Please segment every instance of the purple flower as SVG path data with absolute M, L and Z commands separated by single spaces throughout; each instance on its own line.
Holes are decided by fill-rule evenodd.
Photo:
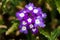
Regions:
M 34 26 L 33 24 L 29 24 L 29 28 L 31 29 L 35 27 Z
M 38 33 L 38 27 L 44 28 L 46 25 L 44 24 L 45 22 L 44 21 L 44 17 L 45 19 L 47 15 L 45 14 L 47 13 L 43 13 L 42 9 L 38 7 L 38 8 L 33 5 L 33 3 L 29 3 L 29 4 L 25 6 L 25 8 L 17 12 L 16 11 L 16 16 L 17 18 L 20 22 L 19 28 L 21 33 L 23 33 L 27 34 L 29 29 L 30 30 L 32 30 L 30 31 L 34 34 Z
M 26 15 L 25 12 L 18 12 L 17 11 L 16 16 L 18 19 L 18 20 L 22 20 L 22 19 L 27 17 L 27 13 Z
M 23 21 L 21 21 L 22 26 L 23 25 L 27 25 L 27 23 L 24 19 Z
M 24 7 L 26 8 L 30 11 L 33 10 L 34 6 L 33 3 L 30 3 Z
M 21 26 L 20 32 L 27 34 L 28 32 L 26 26 Z
M 46 18 L 47 14 L 46 16 L 46 13 L 43 13 L 42 16 L 42 18 Z
M 33 13 L 37 14 L 42 11 L 41 8 L 34 8 L 33 11 Z
M 31 30 L 33 34 L 34 34 L 38 33 L 38 29 L 36 28 L 32 28 Z

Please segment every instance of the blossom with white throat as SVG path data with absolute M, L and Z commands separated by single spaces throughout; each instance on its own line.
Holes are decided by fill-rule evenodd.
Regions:
M 22 21 L 22 24 L 25 25 L 28 23 L 26 21 Z
M 24 27 L 23 25 L 22 30 L 25 31 L 26 29 L 25 25 Z
M 38 13 L 38 9 L 34 9 L 33 11 L 34 13 Z
M 20 13 L 19 15 L 20 17 L 24 17 L 24 13 Z
M 32 24 L 30 24 L 29 27 L 32 28 L 35 26 Z
M 33 34 L 38 33 L 38 27 L 44 28 L 46 26 L 44 22 L 44 17 L 45 19 L 47 15 L 45 15 L 47 14 L 42 12 L 44 11 L 40 10 L 42 9 L 38 7 L 38 8 L 33 5 L 33 3 L 28 3 L 30 4 L 25 5 L 25 8 L 17 12 L 16 15 L 17 19 L 19 19 L 20 23 L 19 29 L 20 27 L 20 32 L 26 34 L 28 33 L 28 29 L 29 31 L 30 29 Z
M 36 19 L 35 22 L 35 24 L 40 24 L 40 20 L 38 19 Z
M 29 18 L 26 20 L 31 23 L 33 21 L 31 20 L 33 19 Z

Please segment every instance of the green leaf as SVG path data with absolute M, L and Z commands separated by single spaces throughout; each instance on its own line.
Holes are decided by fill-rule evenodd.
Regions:
M 52 0 L 54 1 L 50 0 L 46 0 L 46 2 L 50 5 L 51 9 L 50 13 L 51 15 L 51 17 L 52 21 L 54 17 L 55 18 L 57 12 L 55 3 L 54 2 L 56 1 Z
M 48 2 L 51 7 L 53 11 L 54 10 L 56 9 L 56 6 L 54 2 L 56 1 L 52 0 L 54 1 L 50 0 L 46 0 L 47 4 Z
M 6 31 L 6 29 L 0 29 L 0 35 Z
M 17 30 L 18 26 L 18 23 L 13 23 L 11 27 L 6 31 L 6 35 L 8 35 L 12 33 L 16 30 Z
M 27 40 L 35 40 L 35 36 L 32 34 L 30 30 L 29 29 L 27 36 Z
M 55 3 L 57 7 L 58 12 L 60 13 L 60 0 L 55 0 Z
M 38 0 L 38 4 L 41 4 L 42 0 Z
M 0 25 L 4 24 L 3 18 L 1 14 L 0 17 Z
M 57 38 L 60 34 L 60 26 L 52 32 L 51 33 L 51 38 L 54 40 L 56 39 L 54 38 Z
M 39 28 L 39 30 L 40 34 L 44 35 L 46 38 L 50 39 L 50 37 L 49 33 L 45 31 L 41 28 Z

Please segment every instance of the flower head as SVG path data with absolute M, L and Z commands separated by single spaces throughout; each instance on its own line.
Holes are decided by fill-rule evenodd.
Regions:
M 28 34 L 26 33 L 28 33 L 28 29 L 29 31 L 30 29 L 33 34 L 38 33 L 38 27 L 40 27 L 44 28 L 46 25 L 44 23 L 44 17 L 45 19 L 47 15 L 45 14 L 47 13 L 43 13 L 42 9 L 38 7 L 38 8 L 33 5 L 33 3 L 29 3 L 29 4 L 25 6 L 25 8 L 21 10 L 16 13 L 16 16 L 20 22 L 20 26 L 19 26 L 21 34 L 22 33 Z

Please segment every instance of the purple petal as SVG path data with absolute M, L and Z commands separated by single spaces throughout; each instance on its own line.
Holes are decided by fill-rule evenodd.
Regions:
M 33 34 L 34 34 L 38 33 L 38 29 L 36 28 L 32 28 L 34 29 L 31 29 Z
M 22 26 L 20 30 L 21 33 L 23 33 L 27 34 L 28 32 L 26 26 Z
M 43 13 L 42 16 L 42 18 L 46 18 L 47 14 L 46 16 L 46 13 Z
M 33 3 L 30 3 L 24 7 L 31 11 L 31 9 L 32 11 L 34 7 Z

